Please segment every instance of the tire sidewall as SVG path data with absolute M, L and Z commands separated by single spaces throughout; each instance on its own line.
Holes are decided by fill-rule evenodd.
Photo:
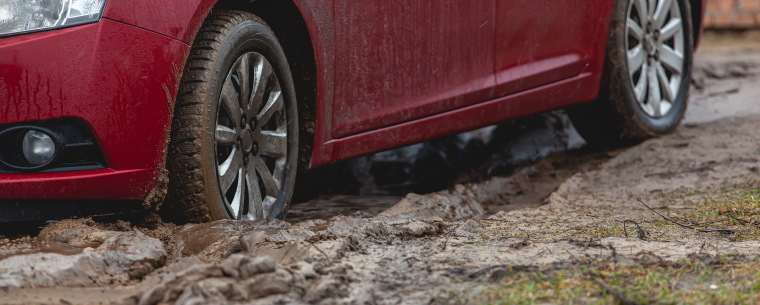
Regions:
M 220 102 L 221 90 L 227 75 L 238 57 L 249 52 L 256 52 L 261 54 L 270 62 L 280 84 L 284 99 L 285 109 L 287 118 L 288 146 L 280 192 L 271 213 L 264 216 L 272 218 L 283 218 L 293 193 L 298 159 L 298 119 L 294 87 L 288 63 L 283 51 L 272 31 L 265 24 L 252 20 L 245 20 L 235 26 L 225 38 L 216 58 L 207 96 L 205 123 L 206 131 L 202 137 L 201 152 L 203 161 L 201 165 L 205 188 L 206 203 L 212 219 L 226 219 L 230 218 L 225 205 L 219 185 L 217 170 L 215 144 L 215 135 L 212 131 L 216 129 Z

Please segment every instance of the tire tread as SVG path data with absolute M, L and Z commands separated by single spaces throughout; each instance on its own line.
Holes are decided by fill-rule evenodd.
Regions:
M 201 170 L 202 159 L 199 142 L 204 132 L 203 125 L 203 117 L 210 72 L 214 69 L 214 60 L 218 56 L 225 39 L 237 24 L 248 20 L 252 20 L 266 25 L 260 18 L 250 13 L 239 11 L 212 11 L 197 34 L 188 57 L 178 91 L 172 123 L 167 162 L 169 173 L 169 190 L 166 204 L 162 205 L 161 214 L 165 219 L 181 223 L 190 222 L 206 222 L 212 219 L 204 194 L 205 186 L 203 182 Z

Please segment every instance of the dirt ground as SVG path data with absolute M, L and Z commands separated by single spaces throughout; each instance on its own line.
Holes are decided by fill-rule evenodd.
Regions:
M 68 220 L 51 224 L 36 235 L 0 238 L 0 304 L 401 304 L 520 303 L 641 303 L 674 300 L 681 302 L 696 292 L 704 303 L 752 303 L 757 301 L 758 263 L 760 208 L 760 131 L 760 45 L 708 34 L 696 58 L 689 108 L 686 119 L 676 133 L 628 148 L 601 151 L 579 150 L 557 153 L 523 166 L 506 175 L 479 182 L 452 186 L 446 190 L 425 195 L 409 194 L 399 200 L 394 197 L 357 198 L 349 196 L 332 197 L 294 206 L 291 222 L 272 220 L 245 223 L 223 221 L 207 224 L 179 226 L 152 221 L 137 224 L 125 221 L 97 222 L 90 219 Z M 646 280 L 636 281 L 638 273 L 648 276 Z

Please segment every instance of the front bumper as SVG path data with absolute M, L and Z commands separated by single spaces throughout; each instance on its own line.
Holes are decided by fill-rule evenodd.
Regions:
M 64 29 L 0 39 L 0 126 L 18 123 L 59 118 L 76 118 L 87 124 L 102 152 L 106 165 L 105 169 L 47 173 L 0 173 L 0 199 L 143 199 L 154 185 L 163 165 L 176 90 L 189 46 L 177 40 L 136 27 L 105 18 L 97 23 Z

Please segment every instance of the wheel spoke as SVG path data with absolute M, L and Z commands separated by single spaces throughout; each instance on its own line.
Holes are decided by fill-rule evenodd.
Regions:
M 236 216 L 235 218 L 239 219 L 241 215 L 244 200 L 243 193 L 244 192 L 243 187 L 244 187 L 243 180 L 243 169 L 239 168 L 236 172 L 236 176 L 240 178 L 237 181 L 236 189 L 235 190 L 235 194 L 231 202 L 228 203 L 228 209 L 230 209 L 231 214 Z
M 672 0 L 659 0 L 657 4 L 656 9 L 653 16 L 654 26 L 658 28 L 662 27 L 668 12 L 671 10 Z
M 259 124 L 264 124 L 270 121 L 275 112 L 279 111 L 282 108 L 284 100 L 281 91 L 272 91 L 268 100 L 263 109 L 257 118 Z
M 630 35 L 634 37 L 637 41 L 641 42 L 642 39 L 644 39 L 645 35 L 644 31 L 640 25 L 634 20 L 630 18 L 627 19 L 626 25 L 629 31 L 628 31 Z
M 249 55 L 245 55 L 240 58 L 239 64 L 236 68 L 237 75 L 240 81 L 240 104 L 243 108 L 247 107 L 248 99 L 250 92 L 250 87 L 249 58 L 248 60 Z
M 240 110 L 239 100 L 239 96 L 235 89 L 232 79 L 230 74 L 227 78 L 222 88 L 222 92 L 221 101 L 223 106 L 229 115 L 231 120 L 235 127 L 239 128 L 241 115 Z
M 681 31 L 681 23 L 682 23 L 680 18 L 671 18 L 671 20 L 665 25 L 661 28 L 660 33 L 660 39 L 663 40 L 668 40 Z
M 249 162 L 247 165 L 246 178 L 247 185 L 249 198 L 248 214 L 253 216 L 254 219 L 263 218 L 262 201 L 263 200 L 259 186 L 259 181 L 258 177 L 256 173 L 255 167 L 253 162 Z
M 675 100 L 675 97 L 668 78 L 663 67 L 659 64 L 656 65 L 656 70 L 659 83 L 663 97 L 666 100 L 672 102 Z
M 217 125 L 215 132 L 215 139 L 217 144 L 228 145 L 234 145 L 236 141 L 237 137 L 235 130 L 225 126 L 221 125 Z
M 256 65 L 254 73 L 253 91 L 250 97 L 247 114 L 250 116 L 256 115 L 260 108 L 261 107 L 268 83 L 270 77 L 273 71 L 269 62 L 262 57 L 260 57 Z
M 647 101 L 647 103 L 650 107 L 652 111 L 651 116 L 658 117 L 662 115 L 660 107 L 661 101 L 661 94 L 656 68 L 649 68 L 648 78 L 649 82 L 649 95 Z
M 285 156 L 287 148 L 287 132 L 271 131 L 261 131 L 257 136 L 256 140 L 259 145 L 260 154 L 267 156 L 274 157 L 274 158 Z
M 276 198 L 279 192 L 279 187 L 278 183 L 274 178 L 272 174 L 264 162 L 260 157 L 255 157 L 250 160 L 255 163 L 254 166 L 263 184 L 266 195 Z
M 660 61 L 666 65 L 670 70 L 676 73 L 680 75 L 683 67 L 683 56 L 679 54 L 668 46 L 663 44 L 658 46 L 658 50 L 660 55 Z
M 646 98 L 646 94 L 648 86 L 648 72 L 649 68 L 646 62 L 642 67 L 638 82 L 635 86 L 634 89 L 635 96 L 638 102 L 643 102 Z
M 634 0 L 634 4 L 633 4 L 637 12 L 640 21 L 639 25 L 643 28 L 645 28 L 648 24 L 648 16 L 649 16 L 647 4 L 647 0 Z
M 658 0 L 648 0 L 646 14 L 647 15 L 641 16 L 648 20 L 652 17 L 653 17 L 656 9 Z
M 242 165 L 243 161 L 243 153 L 235 147 L 233 149 L 229 156 L 222 164 L 218 165 L 219 182 L 221 190 L 224 194 L 229 189 L 237 176 L 238 172 Z
M 645 62 L 647 57 L 646 56 L 644 48 L 641 43 L 632 49 L 627 51 L 628 62 L 629 74 L 631 75 L 635 74 L 635 72 L 639 70 Z

